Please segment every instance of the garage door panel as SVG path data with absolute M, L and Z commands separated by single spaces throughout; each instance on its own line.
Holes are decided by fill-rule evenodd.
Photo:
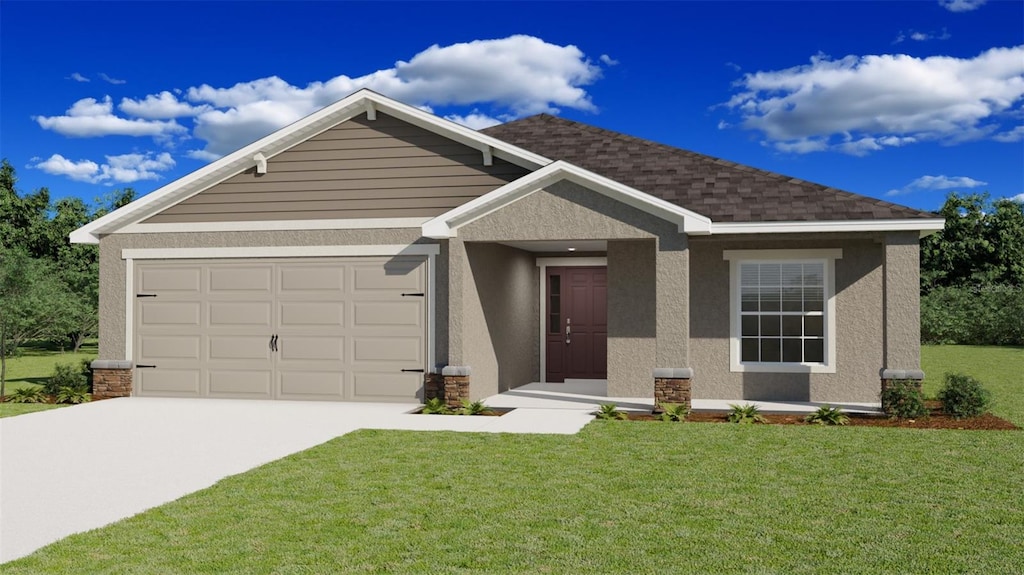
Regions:
M 422 266 L 416 267 L 414 262 L 402 260 L 397 260 L 374 265 L 362 264 L 353 266 L 354 282 L 353 290 L 355 295 L 368 294 L 374 295 L 382 291 L 422 291 L 423 281 L 423 273 Z
M 213 301 L 208 303 L 209 307 L 209 323 L 211 327 L 248 326 L 260 326 L 268 328 L 272 326 L 272 305 L 270 301 L 248 302 Z
M 209 386 L 209 395 L 224 397 L 238 397 L 271 398 L 271 372 L 268 365 L 266 370 L 248 369 L 220 369 L 212 368 L 208 370 Z
M 198 266 L 183 267 L 177 266 L 167 266 L 165 267 L 151 267 L 140 270 L 136 286 L 143 292 L 190 292 L 198 294 L 201 290 L 202 269 Z
M 340 302 L 281 302 L 280 307 L 280 326 L 285 327 L 322 326 L 344 326 L 344 303 Z
M 423 327 L 423 302 L 417 299 L 402 301 L 380 302 L 358 301 L 353 303 L 354 315 L 353 327 L 384 326 L 396 326 Z
M 140 319 L 143 326 L 151 327 L 166 326 L 200 326 L 201 306 L 199 301 L 177 302 L 170 302 L 151 300 L 147 299 L 140 304 Z
M 362 401 L 418 401 L 422 385 L 421 375 L 416 373 L 404 373 L 357 371 L 353 373 L 353 390 L 352 399 Z
M 141 340 L 140 359 L 145 363 L 161 359 L 167 359 L 200 360 L 200 339 L 199 335 L 163 336 L 151 335 L 153 336 L 143 336 Z
M 220 268 L 211 268 L 209 274 L 209 291 L 212 296 L 232 291 L 234 296 L 239 292 L 271 295 L 273 290 L 272 266 L 249 267 L 231 266 Z
M 163 368 L 154 369 L 144 368 L 136 370 L 135 381 L 140 395 L 179 397 L 198 397 L 201 393 L 201 374 L 199 369 L 185 369 Z
M 421 366 L 423 362 L 422 351 L 422 339 L 415 337 L 353 337 L 354 345 L 353 358 L 354 362 L 410 362 Z
M 333 371 L 281 371 L 280 378 L 279 397 L 291 399 L 327 399 L 340 400 L 344 399 L 345 375 L 341 370 Z
M 314 266 L 306 265 L 282 265 L 280 270 L 281 284 L 280 293 L 283 295 L 298 294 L 310 292 L 333 292 L 340 297 L 344 290 L 345 270 L 335 264 Z
M 262 360 L 267 361 L 271 360 L 270 335 L 247 336 L 229 335 L 209 335 L 208 340 L 208 353 L 207 358 L 212 361 L 225 360 Z
M 345 338 L 338 336 L 310 337 L 290 336 L 281 336 L 279 340 L 279 358 L 283 361 L 308 360 L 335 361 L 344 361 L 344 352 Z

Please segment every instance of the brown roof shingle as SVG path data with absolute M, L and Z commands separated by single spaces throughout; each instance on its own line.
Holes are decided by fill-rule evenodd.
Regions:
M 936 218 L 934 214 L 810 182 L 545 114 L 540 114 L 482 130 L 486 134 L 554 160 L 563 160 L 721 222 L 818 221 Z

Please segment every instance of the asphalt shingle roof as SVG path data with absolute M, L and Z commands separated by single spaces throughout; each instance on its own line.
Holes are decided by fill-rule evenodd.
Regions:
M 712 157 L 546 114 L 540 114 L 482 130 L 486 134 L 554 160 L 563 160 L 708 217 L 717 222 L 824 221 L 935 218 L 934 214 L 791 177 Z

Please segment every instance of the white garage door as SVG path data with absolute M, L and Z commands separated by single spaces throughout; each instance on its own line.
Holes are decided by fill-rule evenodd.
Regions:
M 135 275 L 134 350 L 136 367 L 134 385 L 139 395 L 148 396 L 363 401 L 418 401 L 427 354 L 426 263 L 424 258 L 399 256 L 319 259 L 154 260 L 137 263 Z

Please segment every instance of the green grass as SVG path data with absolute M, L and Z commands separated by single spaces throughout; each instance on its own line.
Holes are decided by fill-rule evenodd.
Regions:
M 926 397 L 934 398 L 943 385 L 945 372 L 961 372 L 979 379 L 985 387 L 993 393 L 992 413 L 1014 422 L 1019 426 L 1024 426 L 1024 347 L 943 346 L 929 346 L 922 346 L 922 368 L 926 376 L 923 387 L 923 391 Z
M 0 403 L 0 418 L 9 417 L 30 413 L 49 410 L 57 408 L 65 407 L 69 404 L 29 404 L 7 403 Z
M 94 360 L 97 356 L 97 340 L 90 340 L 85 342 L 78 353 L 64 352 L 50 342 L 34 341 L 19 348 L 17 356 L 7 358 L 6 393 L 11 394 L 15 390 L 20 388 L 41 385 L 49 378 L 58 363 L 70 363 L 77 366 L 83 360 Z M 41 404 L 18 404 L 0 403 L 0 418 L 13 416 L 62 407 L 67 405 Z
M 1024 563 L 1024 508 L 1019 504 L 1024 475 L 1024 433 L 846 427 L 754 426 L 597 421 L 574 437 L 363 430 L 220 482 L 213 487 L 107 527 L 71 537 L 3 567 L 5 574 L 40 573 L 650 573 L 1013 573 Z M 940 357 L 989 383 L 1006 418 L 1024 413 L 1019 370 L 993 370 L 992 361 L 1014 361 L 1019 350 L 927 348 L 925 369 L 941 373 Z

